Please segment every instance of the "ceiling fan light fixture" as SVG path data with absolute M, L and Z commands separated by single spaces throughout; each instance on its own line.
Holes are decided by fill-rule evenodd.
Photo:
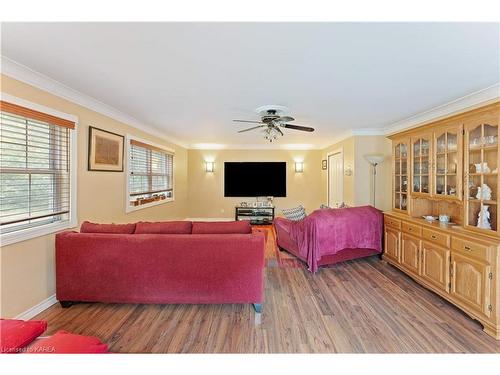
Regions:
M 281 116 L 286 115 L 290 113 L 290 109 L 288 107 L 280 105 L 265 105 L 259 107 L 255 109 L 255 112 L 258 113 L 261 117 L 274 112 L 275 115 Z
M 301 131 L 310 132 L 314 131 L 314 128 L 298 125 L 287 124 L 288 122 L 296 120 L 294 118 L 288 115 L 289 111 L 288 107 L 281 106 L 270 105 L 257 108 L 256 111 L 260 116 L 260 121 L 248 120 L 233 120 L 234 122 L 251 123 L 256 123 L 260 125 L 237 131 L 238 133 L 242 133 L 256 129 L 263 128 L 264 136 L 265 139 L 271 142 L 278 139 L 281 136 L 285 136 L 281 128 L 284 128 Z
M 278 138 L 278 135 L 282 135 L 281 132 L 278 131 L 274 125 L 270 125 L 265 131 L 265 135 L 264 138 L 270 142 L 272 142 Z

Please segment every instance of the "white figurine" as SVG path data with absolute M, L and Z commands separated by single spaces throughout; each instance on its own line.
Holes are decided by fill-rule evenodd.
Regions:
M 483 162 L 483 163 L 474 164 L 476 172 L 477 173 L 490 173 L 491 171 L 491 169 L 489 167 L 487 162 Z
M 481 187 L 477 187 L 477 190 L 476 199 L 480 200 L 481 198 Z
M 490 218 L 490 212 L 488 211 L 489 207 L 488 205 L 483 205 L 480 212 L 479 211 L 478 218 L 477 226 L 478 228 L 487 229 L 491 229 Z
M 483 183 L 477 190 L 476 199 L 491 200 L 492 191 L 491 188 L 487 185 Z

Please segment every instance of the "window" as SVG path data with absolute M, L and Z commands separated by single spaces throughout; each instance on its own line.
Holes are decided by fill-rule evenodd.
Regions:
M 173 153 L 164 149 L 133 139 L 129 139 L 129 151 L 128 198 L 127 211 L 138 208 L 162 203 L 173 200 Z
M 30 230 L 37 229 L 36 235 L 43 235 L 62 228 L 60 223 L 66 228 L 73 225 L 72 182 L 71 148 L 75 122 L 5 101 L 1 101 L 0 112 L 0 226 L 3 244 L 11 243 L 22 234 L 20 241 L 34 236 L 29 236 Z M 46 227 L 52 230 L 41 233 L 38 229 Z

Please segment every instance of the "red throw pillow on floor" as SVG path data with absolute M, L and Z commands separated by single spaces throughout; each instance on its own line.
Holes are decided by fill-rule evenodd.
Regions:
M 127 224 L 101 224 L 93 223 L 85 221 L 81 224 L 80 233 L 97 233 L 120 234 L 133 234 L 135 231 L 136 225 L 135 223 Z
M 252 233 L 252 229 L 250 223 L 247 221 L 233 221 L 229 222 L 192 222 L 192 234 L 248 234 Z
M 135 234 L 191 234 L 192 228 L 192 223 L 189 221 L 172 221 L 168 222 L 137 222 L 135 230 Z
M 61 330 L 52 336 L 45 338 L 39 340 L 29 347 L 26 352 L 36 354 L 49 353 L 56 354 L 66 353 L 79 354 L 83 354 L 108 353 L 108 346 L 100 341 L 98 338 L 91 336 L 86 336 L 68 333 L 68 332 Z
M 0 353 L 17 353 L 33 341 L 45 331 L 47 327 L 47 322 L 43 321 L 29 321 L 5 319 L 0 319 Z

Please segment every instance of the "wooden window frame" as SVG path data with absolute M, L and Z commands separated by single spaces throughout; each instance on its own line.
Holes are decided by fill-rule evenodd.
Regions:
M 70 153 L 70 181 L 69 185 L 70 191 L 70 200 L 68 220 L 45 224 L 0 234 L 0 240 L 3 246 L 4 246 L 57 232 L 63 230 L 73 228 L 77 226 L 77 169 L 78 165 L 77 158 L 77 139 L 78 117 L 71 114 L 66 113 L 16 97 L 7 93 L 1 92 L 2 101 L 10 103 L 16 106 L 22 107 L 35 112 L 47 115 L 49 119 L 53 117 L 61 119 L 63 123 L 67 124 L 71 122 L 74 126 L 72 131 L 70 131 L 69 141 Z M 29 170 L 23 169 L 24 173 L 29 173 Z M 50 174 L 56 175 L 57 171 Z
M 127 134 L 125 138 L 125 170 L 126 174 L 125 189 L 125 212 L 128 213 L 142 209 L 156 206 L 162 204 L 174 202 L 175 198 L 175 151 L 164 146 L 145 140 L 139 138 L 129 134 Z M 157 201 L 134 206 L 130 205 L 130 185 L 129 181 L 131 173 L 130 157 L 131 151 L 131 143 L 143 147 L 167 153 L 172 154 L 174 158 L 173 162 L 172 177 L 172 197 Z

